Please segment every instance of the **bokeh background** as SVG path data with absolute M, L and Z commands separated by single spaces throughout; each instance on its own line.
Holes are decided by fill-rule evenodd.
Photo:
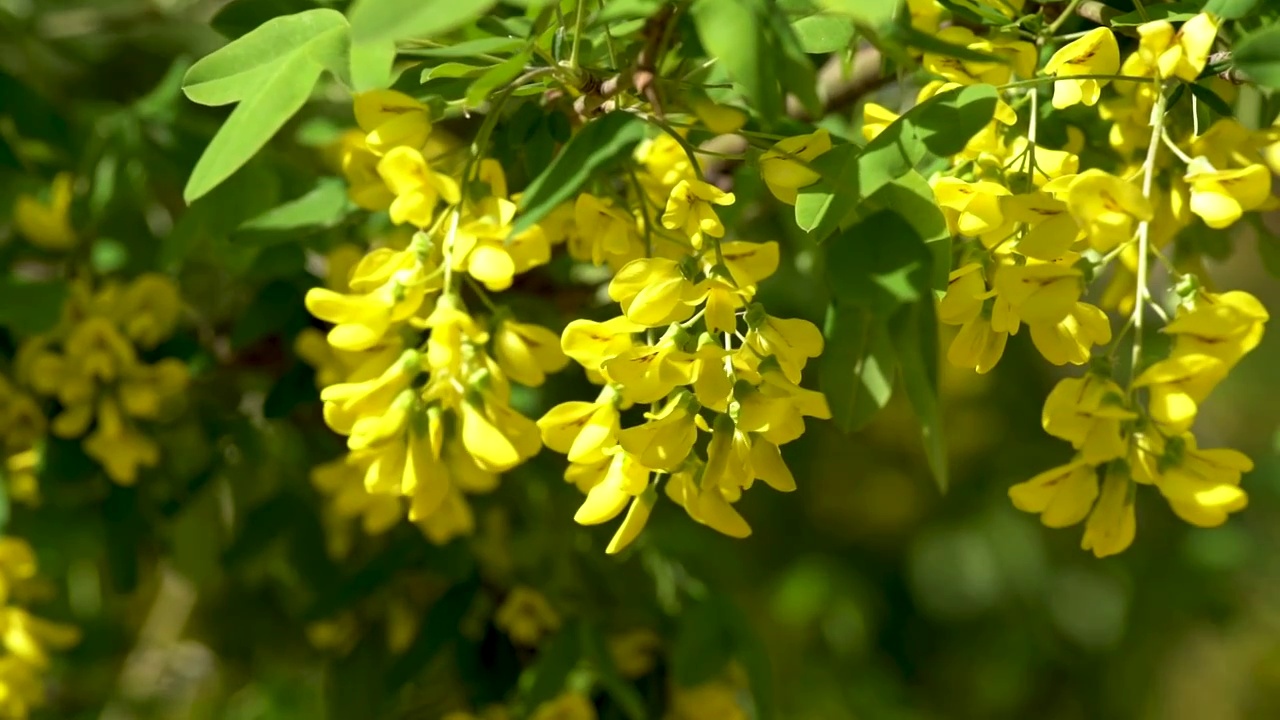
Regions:
M 1048 530 L 1009 505 L 1007 487 L 1067 458 L 1070 448 L 1039 430 L 1040 404 L 1062 372 L 1042 362 L 1022 333 L 990 376 L 943 369 L 952 486 L 941 495 L 928 474 L 911 410 L 898 398 L 863 431 L 849 436 L 820 421 L 784 452 L 800 487 L 794 495 L 750 492 L 740 506 L 756 532 L 737 542 L 695 524 L 670 502 L 660 505 L 638 550 L 618 560 L 604 558 L 609 529 L 582 530 L 569 521 L 578 498 L 548 453 L 508 476 L 499 492 L 480 504 L 481 531 L 471 543 L 433 549 L 407 527 L 375 541 L 353 538 L 353 563 L 332 563 L 308 475 L 310 465 L 338 454 L 340 444 L 323 429 L 311 375 L 290 350 L 293 336 L 309 323 L 300 298 L 318 279 L 315 257 L 362 230 L 342 225 L 302 238 L 244 237 L 224 208 L 238 205 L 246 217 L 300 193 L 324 166 L 321 147 L 349 118 L 346 98 L 339 96 L 287 130 L 292 136 L 222 190 L 222 203 L 182 209 L 181 186 L 219 115 L 184 103 L 175 83 L 185 65 L 222 42 L 207 22 L 223 3 L 201 0 L 0 0 L 0 136 L 39 138 L 38 169 L 66 168 L 108 192 L 103 224 L 83 253 L 106 273 L 157 268 L 178 274 L 195 326 L 178 349 L 197 372 L 187 419 L 164 429 L 167 452 L 157 480 L 129 490 L 89 479 L 74 443 L 56 449 L 42 510 L 13 518 L 9 531 L 30 538 L 58 592 L 53 613 L 82 627 L 85 640 L 59 662 L 49 718 L 260 718 L 364 717 L 366 679 L 393 671 L 394 660 L 325 637 L 334 616 L 359 626 L 362 638 L 403 626 L 419 634 L 421 617 L 451 579 L 473 575 L 534 581 L 562 612 L 612 622 L 672 622 L 658 612 L 682 586 L 713 587 L 745 612 L 771 661 L 779 715 L 787 720 L 994 718 L 1223 720 L 1280 717 L 1280 332 L 1271 331 L 1205 405 L 1195 429 L 1202 445 L 1240 448 L 1258 467 L 1244 480 L 1251 506 L 1219 529 L 1198 531 L 1177 520 L 1154 491 L 1138 493 L 1138 539 L 1127 553 L 1101 562 L 1079 548 L 1080 529 Z M 784 266 L 760 297 L 773 314 L 820 320 L 825 303 L 811 250 L 747 170 L 735 185 L 744 239 L 782 241 Z M 519 656 L 485 641 L 470 660 L 443 653 L 410 684 L 404 717 L 438 717 L 449 685 L 460 673 L 471 688 L 518 673 Z M 1280 288 L 1257 247 L 1278 240 L 1251 227 L 1219 250 L 1208 267 L 1217 286 L 1250 291 L 1280 309 Z M 517 287 L 522 302 L 554 326 L 560 313 L 603 314 L 589 286 L 560 262 Z M 520 402 L 535 412 L 588 387 L 572 370 Z M 262 0 L 260 9 L 223 21 L 247 23 L 300 3 Z M 28 186 L 5 173 L 0 206 Z M 913 93 L 889 87 L 882 99 Z

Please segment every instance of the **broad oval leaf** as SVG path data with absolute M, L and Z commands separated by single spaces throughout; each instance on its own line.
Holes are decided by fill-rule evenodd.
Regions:
M 1234 66 L 1244 72 L 1252 81 L 1269 88 L 1280 88 L 1280 25 L 1272 25 L 1249 35 L 1239 42 L 1232 53 Z
M 827 399 L 834 423 L 845 432 L 855 431 L 865 426 L 891 399 L 898 368 L 886 319 L 876 317 L 871 310 L 835 300 L 828 308 L 824 328 L 825 346 L 820 361 L 820 387 Z
M 763 0 L 697 0 L 691 10 L 699 39 L 710 57 L 714 57 L 766 122 L 771 122 L 780 116 L 783 108 L 783 95 L 778 83 L 779 61 L 766 35 L 767 8 Z

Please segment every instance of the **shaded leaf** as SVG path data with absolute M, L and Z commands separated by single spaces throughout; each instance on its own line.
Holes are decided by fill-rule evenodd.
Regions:
M 477 106 L 484 102 L 494 92 L 509 83 L 520 75 L 529 59 L 529 53 L 525 52 L 514 56 L 499 64 L 488 68 L 470 85 L 466 91 L 465 98 L 468 105 Z
M 1135 11 L 1115 16 L 1110 21 L 1111 27 L 1127 27 L 1138 26 L 1150 21 L 1163 20 L 1171 22 L 1182 22 L 1190 19 L 1200 12 L 1199 2 L 1173 2 L 1161 4 L 1152 4 L 1146 7 L 1145 18 L 1143 12 Z
M 840 429 L 850 432 L 863 428 L 891 399 L 897 369 L 887 324 L 884 318 L 877 318 L 870 309 L 840 302 L 836 300 L 828 308 L 824 329 L 825 347 L 820 359 L 820 387 L 828 401 L 833 420 Z
M 385 681 L 388 692 L 394 692 L 411 680 L 425 667 L 453 640 L 460 635 L 459 629 L 480 588 L 478 581 L 470 580 L 452 586 L 434 602 L 426 614 L 417 637 L 388 670 Z
M 903 388 L 919 421 L 927 463 L 940 490 L 945 492 L 950 484 L 938 388 L 938 353 L 937 321 L 933 297 L 927 297 L 902 309 L 891 322 L 893 341 L 899 365 Z
M 714 57 L 767 124 L 780 117 L 783 107 L 783 95 L 778 83 L 779 62 L 766 35 L 768 4 L 763 0 L 698 0 L 692 5 L 691 11 L 701 44 L 710 56 Z
M 350 74 L 353 91 L 360 92 L 389 87 L 393 84 L 393 67 L 396 55 L 395 41 L 383 40 L 361 43 L 353 43 L 350 48 Z
M 536 709 L 540 704 L 552 699 L 562 691 L 569 675 L 582 657 L 582 623 L 578 620 L 569 620 L 554 637 L 544 643 L 539 652 L 537 662 L 521 675 L 520 682 L 522 698 L 528 711 Z
M 923 240 L 908 220 L 894 210 L 881 210 L 852 225 L 826 246 L 826 277 L 833 296 L 844 302 L 870 309 L 885 317 L 900 305 L 915 302 L 929 295 L 931 260 Z
M 807 53 L 818 54 L 836 52 L 848 48 L 855 34 L 855 26 L 851 18 L 830 14 L 819 13 L 798 19 L 792 23 L 792 28 L 801 48 Z
M 513 225 L 512 234 L 516 234 L 531 227 L 560 204 L 576 194 L 594 172 L 606 166 L 617 158 L 628 154 L 644 136 L 644 122 L 629 112 L 613 112 L 590 122 L 574 135 L 546 169 L 528 185 L 520 199 L 521 213 Z
M 231 0 L 219 10 L 210 21 L 210 25 L 218 32 L 228 38 L 240 37 L 272 19 L 316 8 L 317 4 L 312 0 Z
M 444 47 L 415 49 L 412 54 L 416 56 L 456 59 L 465 58 L 474 58 L 482 54 L 508 53 L 519 50 L 526 45 L 527 41 L 521 38 L 501 37 L 485 37 L 466 41 Z
M 68 283 L 60 279 L 37 282 L 21 279 L 10 274 L 0 278 L 0 327 L 5 327 L 19 335 L 30 335 L 49 331 L 60 321 L 63 305 L 69 293 Z
M 1209 0 L 1204 6 L 1203 11 L 1225 20 L 1233 20 L 1243 18 L 1249 14 L 1258 5 L 1258 0 Z
M 679 625 L 671 652 L 670 659 L 673 678 L 677 684 L 683 687 L 692 687 L 711 680 L 725 668 L 733 657 L 734 649 L 734 639 L 726 620 L 721 602 L 712 597 L 687 606 L 679 618 Z
M 1208 108 L 1221 117 L 1225 118 L 1234 117 L 1234 112 L 1229 104 L 1209 88 L 1198 84 L 1189 84 L 1187 86 L 1194 97 L 1201 102 L 1205 104 Z
M 341 178 L 321 178 L 314 188 L 302 196 L 286 202 L 244 222 L 239 226 L 238 231 L 280 231 L 307 228 L 329 228 L 338 225 L 354 208 L 347 195 L 346 185 Z

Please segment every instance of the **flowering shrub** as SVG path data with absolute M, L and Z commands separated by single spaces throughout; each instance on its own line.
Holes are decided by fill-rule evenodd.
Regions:
M 1275 271 L 1273 174 L 1280 173 L 1280 40 L 1275 9 L 1237 0 L 1179 3 L 982 0 L 309 1 L 269 3 L 232 0 L 211 16 L 196 3 L 170 3 L 165 22 L 199 27 L 163 75 L 99 101 L 41 97 L 41 63 L 0 57 L 1 81 L 23 105 L 0 116 L 0 266 L 0 508 L 0 717 L 148 716 L 189 717 L 203 707 L 235 717 L 398 717 L 673 720 L 834 716 L 814 698 L 774 690 L 776 638 L 763 637 L 752 600 L 735 600 L 716 577 L 792 560 L 826 512 L 845 533 L 918 511 L 837 486 L 850 476 L 887 471 L 980 492 L 1018 472 L 996 490 L 1051 529 L 1084 524 L 1079 546 L 1101 559 L 1141 545 L 1138 505 L 1157 493 L 1176 517 L 1197 528 L 1220 527 L 1249 504 L 1251 459 L 1197 419 L 1266 337 L 1267 304 L 1214 265 L 1236 251 Z M 834 573 L 794 567 L 806 589 L 774 600 L 834 640 L 870 632 L 835 600 Z M 59 48 L 60 11 L 19 3 L 12 22 L 32 29 L 32 45 Z M 1002 425 L 1029 396 L 1053 445 Z M 919 584 L 968 572 L 915 548 Z M 958 717 L 1030 714 L 1030 694 L 1003 707 L 968 705 Z M 983 395 L 987 375 L 1019 397 L 1000 407 Z M 864 699 L 849 706 L 874 717 L 909 706 Z M 28 614 L 36 599 L 53 600 L 66 625 Z M 56 593 L 36 581 L 36 555 L 64 581 Z M 899 455 L 845 452 L 860 434 Z M 1001 467 L 993 443 L 1035 459 Z M 292 666 L 317 668 L 324 681 L 271 673 Z M 141 46 L 106 33 L 123 56 Z

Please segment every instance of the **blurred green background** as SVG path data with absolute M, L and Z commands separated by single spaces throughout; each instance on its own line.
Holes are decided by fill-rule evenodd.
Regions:
M 566 617 L 584 616 L 607 627 L 651 622 L 672 631 L 663 603 L 690 585 L 725 594 L 746 613 L 770 660 L 779 715 L 788 720 L 1045 718 L 1219 720 L 1280 717 L 1280 374 L 1280 337 L 1272 331 L 1205 404 L 1195 430 L 1203 447 L 1237 447 L 1258 465 L 1245 479 L 1251 507 L 1216 530 L 1196 530 L 1177 520 L 1156 492 L 1139 492 L 1137 542 L 1123 555 L 1100 562 L 1079 549 L 1080 529 L 1053 531 L 1010 507 L 1006 488 L 1068 458 L 1069 447 L 1039 430 L 1041 402 L 1063 371 L 1044 364 L 1021 333 L 991 376 L 943 370 L 952 489 L 939 495 L 923 459 L 917 425 L 899 397 L 865 430 L 850 437 L 819 421 L 784 451 L 800 486 L 795 495 L 750 492 L 739 506 L 755 534 L 737 542 L 697 525 L 671 503 L 661 503 L 638 550 L 619 561 L 602 555 L 611 528 L 585 530 L 569 521 L 579 496 L 559 479 L 560 460 L 545 454 L 507 477 L 500 492 L 480 504 L 481 532 L 471 543 L 433 549 L 412 531 L 357 544 L 350 564 L 329 561 L 307 470 L 338 452 L 338 442 L 323 429 L 310 377 L 287 348 L 306 320 L 300 296 L 319 279 L 306 272 L 304 250 L 321 251 L 361 230 L 339 226 L 289 246 L 235 236 L 224 204 L 181 209 L 181 184 L 219 117 L 183 102 L 170 74 L 222 42 L 207 22 L 223 3 L 186 0 L 0 0 L 0 135 L 40 138 L 36 172 L 4 176 L 0 207 L 51 169 L 71 169 L 84 178 L 116 177 L 93 247 L 122 247 L 126 270 L 157 268 L 176 271 L 203 330 L 232 339 L 228 356 L 210 357 L 193 338 L 186 357 L 203 370 L 193 385 L 194 418 L 165 429 L 167 483 L 126 489 L 75 479 L 85 460 L 71 444 L 58 450 L 44 508 L 12 520 L 11 532 L 31 538 L 60 593 L 52 614 L 82 626 L 86 638 L 58 664 L 49 718 L 260 718 L 367 717 L 367 689 L 387 673 L 408 672 L 373 644 L 317 649 L 307 623 L 352 610 L 365 638 L 384 632 L 397 603 L 418 622 L 451 580 L 507 585 L 514 579 L 538 586 Z M 827 299 L 813 278 L 812 251 L 746 171 L 737 185 L 746 239 L 784 241 L 784 266 L 760 297 L 773 314 L 820 321 Z M 475 695 L 498 693 L 528 659 L 486 634 L 472 656 L 440 654 L 402 689 L 401 717 L 440 717 L 459 675 Z M 278 148 L 242 175 L 238 201 L 264 208 L 299 193 L 323 165 L 305 137 L 325 124 L 305 122 L 293 128 L 300 142 Z M 1280 287 L 1257 260 L 1256 239 L 1245 229 L 1229 255 L 1209 266 L 1218 287 L 1248 290 L 1280 309 Z M 523 399 L 530 411 L 588 389 L 572 372 Z M 264 0 L 239 23 L 309 3 Z M 543 288 L 524 286 L 534 312 L 555 312 Z M 343 124 L 347 99 L 334 96 L 329 117 Z

